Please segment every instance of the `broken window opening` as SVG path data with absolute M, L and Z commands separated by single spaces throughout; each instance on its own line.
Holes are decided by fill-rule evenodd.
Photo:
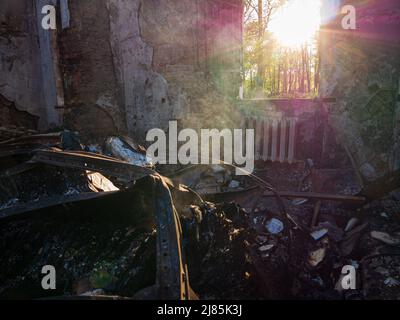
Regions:
M 320 58 L 319 31 L 321 23 L 321 0 L 295 0 L 291 1 L 271 0 L 247 0 L 244 6 L 244 63 L 243 67 L 244 97 L 248 99 L 257 98 L 312 98 L 318 95 L 320 72 Z

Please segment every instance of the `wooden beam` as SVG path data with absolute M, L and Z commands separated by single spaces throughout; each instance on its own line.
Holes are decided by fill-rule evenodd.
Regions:
M 336 102 L 336 98 L 330 97 L 326 97 L 324 98 L 272 98 L 252 99 L 243 99 L 243 101 L 248 102 L 255 101 L 253 102 L 259 101 L 263 101 L 275 103 L 282 103 L 301 102 L 317 102 L 328 103 L 332 103 Z
M 366 198 L 362 197 L 353 196 L 347 195 L 334 194 L 309 192 L 304 192 L 284 191 L 278 191 L 278 195 L 284 198 L 305 198 L 310 199 L 325 200 L 345 202 L 349 202 L 353 203 L 362 204 L 366 201 Z M 268 191 L 263 194 L 264 197 L 275 197 L 274 193 Z

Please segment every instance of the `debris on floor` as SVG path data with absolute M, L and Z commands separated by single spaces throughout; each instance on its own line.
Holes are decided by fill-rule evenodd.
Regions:
M 82 145 L 78 134 L 68 131 L 46 134 L 22 132 L 19 136 L 13 131 L 11 139 L 0 141 L 0 249 L 1 253 L 0 298 L 52 298 L 40 288 L 41 268 L 48 264 L 55 265 L 59 278 L 53 297 L 75 298 L 195 299 L 400 299 L 400 198 L 394 189 L 376 200 L 363 193 L 353 173 L 349 169 L 321 170 L 309 164 L 281 164 L 266 162 L 253 175 L 236 177 L 232 165 L 202 165 L 168 169 L 154 167 L 143 148 L 121 137 L 108 137 L 103 144 Z M 356 272 L 356 289 L 349 291 L 341 287 L 343 266 L 352 266 Z

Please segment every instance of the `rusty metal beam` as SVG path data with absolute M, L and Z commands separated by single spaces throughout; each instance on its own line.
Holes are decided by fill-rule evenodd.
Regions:
M 157 234 L 157 268 L 156 281 L 155 285 L 147 289 L 147 297 L 152 299 L 175 300 L 188 300 L 197 298 L 190 287 L 187 267 L 185 257 L 182 246 L 182 230 L 179 218 L 174 206 L 170 190 L 164 178 L 158 175 L 152 175 L 148 177 L 152 187 L 152 192 L 148 196 L 148 200 L 151 210 L 147 213 L 154 218 Z M 119 206 L 120 210 L 124 211 L 123 201 L 131 201 L 132 197 L 132 192 L 143 191 L 143 186 L 123 191 L 96 193 L 86 193 L 69 196 L 61 196 L 44 199 L 36 202 L 15 206 L 0 211 L 0 223 L 23 218 L 33 218 L 45 214 L 53 214 L 68 211 L 68 208 L 75 208 L 75 212 L 85 211 L 91 208 L 95 211 L 95 208 L 101 208 L 101 210 L 107 210 L 112 205 Z
M 158 297 L 161 299 L 174 300 L 188 300 L 193 298 L 191 296 L 192 292 L 189 285 L 189 279 L 182 246 L 182 230 L 179 218 L 172 202 L 172 197 L 169 189 L 164 179 L 160 176 L 153 176 L 154 182 L 153 197 L 154 195 L 154 212 L 157 230 L 157 269 L 156 284 Z
M 40 134 L 24 135 L 24 136 L 3 141 L 0 142 L 0 145 L 29 144 L 47 145 L 48 144 L 57 144 L 61 143 L 61 132 L 56 132 L 58 133 Z
M 43 209 L 60 205 L 96 199 L 111 195 L 119 192 L 117 191 L 115 192 L 108 192 L 96 193 L 94 192 L 82 193 L 75 195 L 69 195 L 57 196 L 41 199 L 39 201 L 31 202 L 13 206 L 2 210 L 0 210 L 0 222 L 6 222 L 13 219 L 17 219 L 25 213 L 36 211 Z
M 36 150 L 31 160 L 31 161 L 60 167 L 73 168 L 92 171 L 99 172 L 129 183 L 155 173 L 154 171 L 148 168 L 138 166 L 113 158 L 85 152 L 46 150 Z

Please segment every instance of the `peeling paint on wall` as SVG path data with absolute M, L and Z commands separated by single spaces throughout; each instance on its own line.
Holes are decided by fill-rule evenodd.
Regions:
M 10 49 L 9 65 L 1 64 L 3 69 L 18 66 L 21 70 L 13 70 L 3 75 L 7 82 L 0 90 L 7 98 L 40 117 L 40 128 L 45 129 L 60 125 L 71 126 L 76 130 L 93 135 L 96 128 L 100 137 L 105 130 L 105 122 L 93 118 L 91 125 L 85 123 L 88 114 L 105 114 L 112 119 L 114 131 L 133 136 L 139 141 L 143 141 L 148 130 L 158 127 L 167 130 L 169 120 L 180 120 L 190 126 L 219 127 L 234 127 L 232 104 L 228 100 L 228 94 L 238 95 L 240 82 L 240 62 L 241 32 L 241 2 L 237 0 L 212 1 L 188 0 L 177 1 L 173 0 L 84 0 L 50 0 L 52 4 L 57 5 L 58 19 L 58 31 L 42 30 L 41 25 L 41 7 L 46 0 L 18 1 L 29 20 L 19 12 L 20 19 L 32 24 L 20 32 L 32 42 L 20 50 Z M 32 83 L 22 83 L 22 79 L 34 83 L 36 88 L 28 89 Z M 13 58 L 14 50 L 19 54 L 21 62 Z M 229 43 L 230 50 L 220 45 L 222 41 Z M 232 47 L 236 50 L 235 60 L 231 60 Z M 12 40 L 20 39 L 15 35 Z M 28 67 L 28 62 L 35 62 Z
M 136 0 L 108 0 L 107 5 L 110 15 L 110 41 L 113 52 L 114 62 L 117 72 L 119 85 L 121 86 L 126 116 L 126 123 L 129 133 L 133 135 L 140 135 L 150 129 L 157 127 L 166 128 L 171 117 L 171 108 L 167 102 L 168 92 L 168 85 L 165 79 L 159 74 L 152 70 L 152 64 L 153 50 L 141 37 L 139 23 L 140 1 Z

